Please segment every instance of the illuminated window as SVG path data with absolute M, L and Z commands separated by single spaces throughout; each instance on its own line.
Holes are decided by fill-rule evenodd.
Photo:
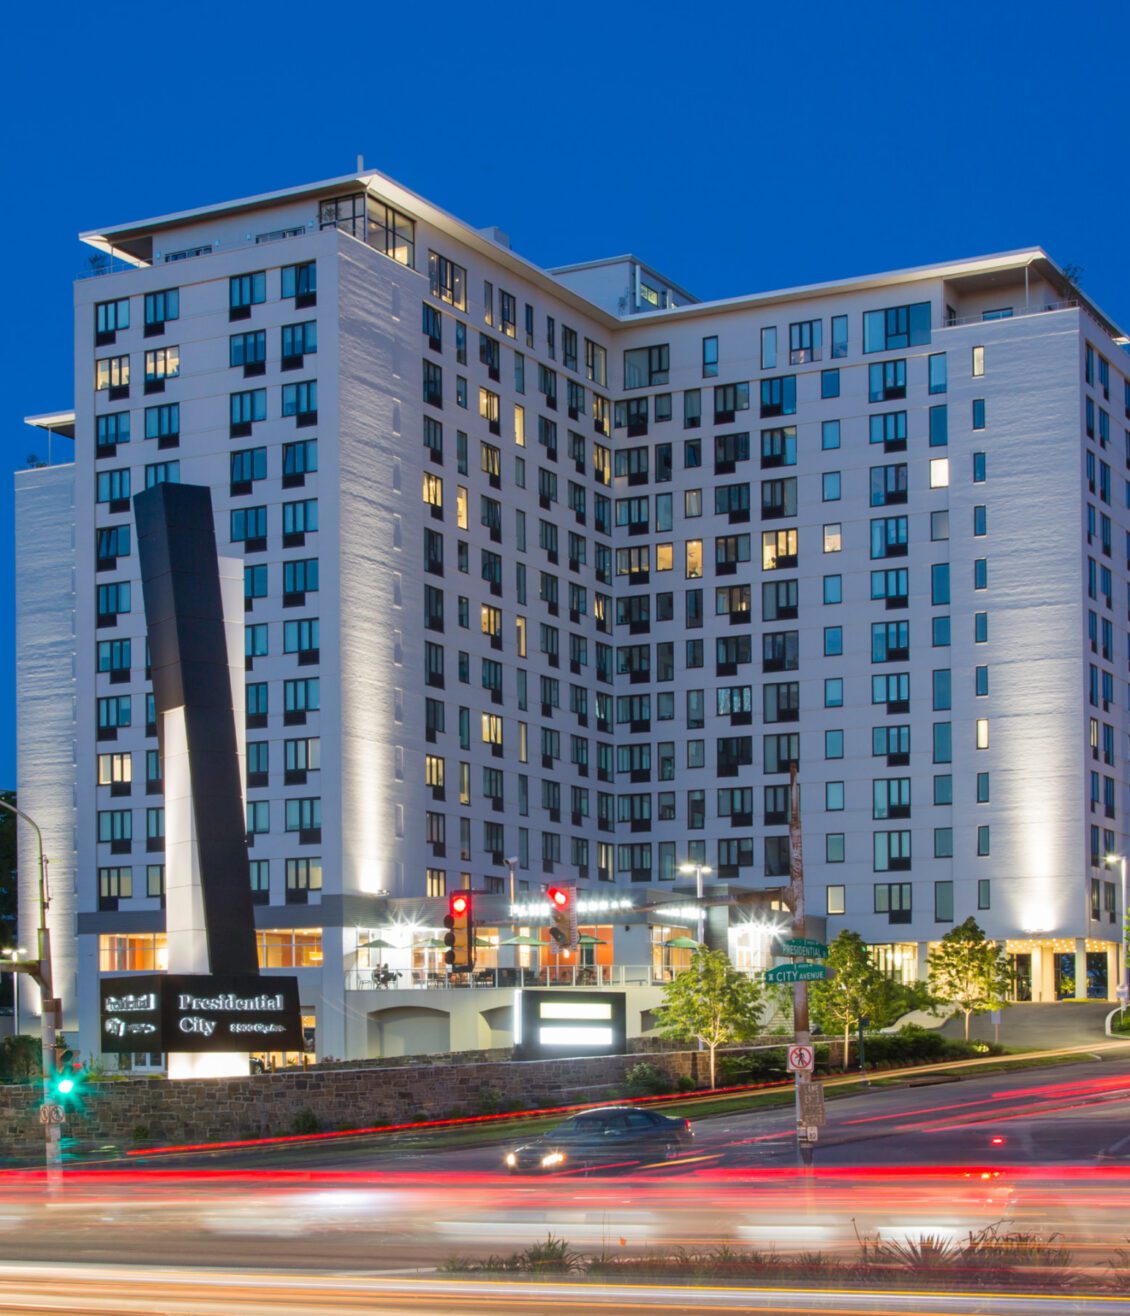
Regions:
M 702 577 L 703 567 L 702 541 L 697 539 L 685 542 L 685 576 L 689 579 Z
M 823 549 L 824 553 L 840 552 L 842 548 L 842 528 L 840 523 L 824 524 L 823 531 Z
M 523 406 L 519 404 L 514 404 L 514 435 L 516 446 L 525 446 L 525 411 Z
M 932 489 L 949 487 L 949 458 L 930 459 L 930 485 Z
M 429 472 L 423 472 L 423 502 L 442 511 L 443 503 L 443 479 Z
M 985 359 L 983 346 L 974 346 L 972 349 L 972 375 L 975 377 L 983 376 L 985 372 Z
M 443 788 L 445 780 L 445 761 L 442 756 L 427 754 L 425 758 L 425 782 L 426 786 Z
M 988 719 L 976 719 L 976 748 L 983 751 L 989 747 L 989 724 Z
M 656 571 L 669 571 L 673 569 L 673 544 L 667 543 L 656 545 Z
M 167 937 L 165 933 L 139 933 L 135 934 L 104 934 L 99 937 L 99 971 L 104 972 L 137 971 L 162 971 L 167 969 Z
M 319 967 L 323 961 L 322 930 L 315 928 L 305 929 L 281 929 L 259 930 L 256 934 L 260 968 Z
M 484 743 L 499 746 L 503 745 L 503 720 L 500 715 L 484 713 L 482 717 L 482 739 Z

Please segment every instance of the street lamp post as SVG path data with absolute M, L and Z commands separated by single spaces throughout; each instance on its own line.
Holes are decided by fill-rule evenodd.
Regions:
M 1120 866 L 1121 888 L 1121 916 L 1122 924 L 1120 970 L 1120 980 L 1118 988 L 1121 1010 L 1125 1014 L 1130 992 L 1130 980 L 1128 980 L 1128 936 L 1130 929 L 1128 922 L 1127 899 L 1127 858 L 1125 854 L 1108 854 L 1106 858 L 1108 863 L 1117 859 Z
M 54 996 L 50 941 L 47 914 L 50 901 L 48 882 L 48 862 L 44 854 L 42 832 L 35 820 L 11 803 L 0 798 L 0 808 L 24 820 L 34 829 L 37 843 L 39 923 L 37 934 L 38 959 L 27 964 L 26 968 L 13 968 L 13 973 L 30 972 L 41 989 L 41 1045 L 44 1105 L 51 1101 L 51 1082 L 55 1065 L 56 1033 L 59 1003 Z M 48 1174 L 57 1171 L 60 1161 L 60 1131 L 58 1125 L 49 1122 L 44 1125 L 45 1135 L 45 1158 Z
M 680 872 L 688 875 L 694 872 L 696 879 L 697 924 L 697 934 L 696 939 L 701 946 L 705 939 L 705 931 L 704 927 L 705 915 L 703 903 L 703 875 L 712 873 L 712 867 L 703 864 L 686 862 L 680 866 Z
M 20 975 L 18 970 L 13 967 L 12 976 L 13 980 L 13 1036 L 20 1036 L 20 1029 L 19 988 Z M 20 957 L 27 953 L 24 947 L 6 949 L 0 952 L 3 956 L 11 958 L 14 966 Z

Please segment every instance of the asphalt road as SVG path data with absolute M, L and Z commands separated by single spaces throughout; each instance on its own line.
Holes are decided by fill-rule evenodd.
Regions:
M 480 1147 L 456 1151 L 412 1151 L 375 1140 L 323 1144 L 266 1155 L 236 1168 L 230 1158 L 192 1157 L 159 1168 L 89 1168 L 65 1177 L 61 1191 L 49 1195 L 36 1175 L 0 1174 L 0 1262 L 67 1260 L 89 1264 L 267 1267 L 274 1276 L 310 1267 L 342 1274 L 395 1270 L 418 1273 L 457 1255 L 480 1257 L 526 1247 L 552 1234 L 587 1255 L 728 1246 L 855 1257 L 860 1235 L 912 1240 L 925 1234 L 961 1242 L 970 1232 L 1008 1220 L 1008 1228 L 1058 1235 L 1081 1265 L 1100 1268 L 1125 1241 L 1130 1202 L 1130 1060 L 1113 1059 L 921 1087 L 872 1089 L 829 1103 L 830 1122 L 812 1174 L 797 1173 L 789 1111 L 771 1110 L 698 1121 L 695 1152 L 684 1160 L 626 1176 L 514 1178 L 498 1174 L 500 1148 Z
M 589 1284 L 474 1281 L 336 1279 L 323 1276 L 255 1276 L 215 1273 L 204 1276 L 165 1269 L 137 1271 L 125 1293 L 120 1270 L 84 1267 L 28 1268 L 0 1267 L 0 1313 L 98 1313 L 102 1316 L 299 1316 L 332 1311 L 339 1316 L 389 1316 L 406 1312 L 421 1316 L 496 1316 L 500 1312 L 589 1316 L 594 1313 L 664 1312 L 668 1316 L 693 1316 L 698 1312 L 763 1313 L 767 1316 L 972 1316 L 1051 1316 L 1095 1310 L 1115 1316 L 1130 1314 L 1130 1299 L 1107 1295 L 1063 1298 L 1035 1294 L 972 1296 L 906 1292 L 888 1293 L 768 1289 L 742 1291 L 719 1287 L 634 1286 L 630 1289 Z
M 1004 1074 L 965 1077 L 955 1083 L 924 1075 L 903 1086 L 851 1087 L 827 1102 L 828 1121 L 815 1154 L 816 1166 L 834 1167 L 941 1164 L 953 1165 L 984 1160 L 1046 1164 L 1126 1161 L 1130 1153 L 1127 1099 L 1130 1095 L 1130 1050 L 1096 1061 Z M 341 1170 L 345 1171 L 499 1173 L 508 1141 L 502 1132 L 498 1143 L 460 1149 L 413 1145 L 410 1139 L 387 1134 L 141 1159 L 138 1163 L 163 1168 L 194 1167 L 235 1170 Z M 792 1106 L 698 1119 L 691 1103 L 684 1110 L 672 1105 L 669 1112 L 688 1115 L 694 1121 L 697 1164 L 731 1168 L 781 1167 L 796 1164 Z

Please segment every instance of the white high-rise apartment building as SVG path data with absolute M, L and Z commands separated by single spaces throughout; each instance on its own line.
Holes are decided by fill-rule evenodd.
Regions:
M 147 696 L 145 629 L 129 498 L 156 480 L 209 485 L 221 549 L 245 561 L 248 832 L 263 966 L 297 969 L 320 1055 L 347 1056 L 507 1041 L 514 965 L 575 970 L 548 952 L 539 900 L 544 882 L 576 881 L 591 942 L 579 951 L 580 981 L 647 982 L 678 959 L 667 942 L 696 928 L 682 864 L 707 864 L 709 897 L 779 888 L 787 879 L 788 765 L 799 763 L 809 904 L 828 930 L 857 929 L 893 975 L 923 977 L 928 946 L 969 915 L 1008 946 L 1020 1000 L 1116 993 L 1121 907 L 1113 853 L 1126 853 L 1130 368 L 1122 335 L 1038 249 L 702 303 L 631 256 L 543 271 L 513 253 L 503 233 L 472 229 L 382 175 L 368 173 L 85 234 L 116 270 L 75 284 L 75 411 L 32 421 L 75 436 L 75 464 L 20 473 L 18 481 L 20 801 L 48 833 L 62 995 L 85 1050 L 96 1049 L 99 972 L 161 967 L 164 944 L 161 768 Z M 479 991 L 446 989 L 435 946 L 448 892 L 464 884 L 498 893 L 481 901 Z M 764 927 L 737 901 L 710 907 L 709 936 L 751 967 L 765 961 Z M 518 927 L 540 946 L 499 947 Z

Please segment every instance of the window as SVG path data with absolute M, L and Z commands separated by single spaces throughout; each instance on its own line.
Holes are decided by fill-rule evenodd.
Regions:
M 762 418 L 796 414 L 796 375 L 789 375 L 763 379 L 760 385 L 760 414 Z
M 975 724 L 975 741 L 977 750 L 984 750 L 989 748 L 989 723 L 987 718 L 978 718 Z
M 145 467 L 146 489 L 165 482 L 178 483 L 180 478 L 180 467 L 177 461 L 150 464 Z
M 660 344 L 655 346 L 626 350 L 623 355 L 624 363 L 624 389 L 633 389 L 668 383 L 669 377 L 669 344 Z
M 911 865 L 911 832 L 906 830 L 887 832 L 878 832 L 874 834 L 874 871 L 881 872 L 895 869 L 902 870 L 909 869 Z M 883 912 L 877 908 L 876 912 Z
M 316 262 L 306 262 L 300 264 L 284 266 L 281 271 L 281 297 L 289 299 L 293 298 L 297 306 L 308 306 L 316 303 Z
M 429 286 L 431 295 L 459 310 L 466 310 L 466 272 L 465 268 L 433 251 L 429 251 Z
M 251 449 L 239 450 L 231 453 L 229 461 L 232 492 L 235 495 L 250 493 L 254 481 L 266 478 L 267 472 L 267 452 L 265 446 Z
M 985 350 L 983 346 L 972 346 L 972 353 L 971 372 L 974 377 L 984 376 L 985 371 Z
M 929 477 L 931 489 L 946 488 L 949 484 L 949 458 L 936 458 L 929 461 Z
M 109 391 L 111 397 L 125 396 L 128 392 L 130 377 L 130 359 L 128 354 L 114 357 L 102 358 L 95 361 L 97 391 Z
M 832 605 L 842 603 L 842 576 L 837 573 L 823 576 L 823 603 Z
M 985 399 L 974 399 L 972 402 L 972 427 L 975 431 L 985 429 L 986 425 L 985 404 Z
M 899 556 L 906 556 L 908 539 L 908 517 L 899 516 L 871 520 L 871 546 L 870 555 L 872 559 Z
M 144 323 L 146 336 L 151 336 L 163 332 L 166 322 L 179 319 L 179 289 L 169 289 L 145 294 L 144 302 Z
M 704 378 L 718 377 L 718 336 L 711 336 L 702 338 L 702 374 Z
M 928 393 L 933 394 L 945 393 L 948 387 L 947 376 L 947 360 L 945 352 L 929 355 L 928 360 Z
M 130 310 L 128 297 L 99 303 L 95 307 L 95 322 L 96 346 L 115 342 L 116 331 L 128 329 L 130 321 Z
M 145 439 L 158 439 L 160 446 L 175 446 L 179 438 L 179 402 L 152 407 L 145 408 Z
M 833 553 L 842 551 L 842 528 L 840 523 L 830 523 L 823 526 L 823 553 Z
M 906 361 L 902 359 L 873 363 L 868 367 L 869 389 L 869 402 L 879 402 L 906 398 Z
M 299 426 L 316 422 L 318 409 L 317 390 L 317 381 L 310 380 L 291 384 L 284 384 L 282 388 L 282 415 L 286 417 L 295 416 Z
M 586 376 L 588 380 L 602 387 L 607 387 L 607 361 L 606 348 L 586 338 L 585 343 Z M 527 336 L 528 346 L 534 346 L 530 339 L 532 335 Z
M 887 308 L 880 310 L 865 312 L 863 316 L 863 350 L 865 354 L 880 351 L 887 351 L 929 344 L 931 311 L 929 301 L 914 304 Z
M 952 879 L 934 882 L 934 922 L 952 923 L 954 918 L 953 885 Z
M 301 364 L 305 355 L 316 353 L 317 349 L 316 322 L 312 320 L 299 323 L 281 326 L 281 353 L 283 369 L 295 368 Z
M 826 915 L 841 915 L 845 913 L 845 885 L 831 885 L 826 888 Z M 840 838 L 840 852 L 842 857 L 842 834 Z M 826 839 L 830 842 L 834 839 L 830 836 Z M 828 854 L 828 862 L 834 862 Z
M 806 364 L 822 360 L 822 320 L 811 320 L 792 323 L 789 328 L 789 365 Z M 771 364 L 763 362 L 763 368 L 773 368 L 775 361 Z
M 267 398 L 265 388 L 234 393 L 230 395 L 229 414 L 232 437 L 250 434 L 252 423 L 266 419 L 267 413 Z
M 125 412 L 102 414 L 96 418 L 96 442 L 97 446 L 96 457 L 113 456 L 117 445 L 130 442 L 130 412 Z
M 830 420 L 822 422 L 822 450 L 829 450 L 839 449 L 841 445 L 840 420 Z
M 252 306 L 266 301 L 266 275 L 264 271 L 260 271 L 241 275 L 233 276 L 229 279 L 229 318 L 234 319 L 246 318 L 250 315 Z
M 821 390 L 820 395 L 822 399 L 831 399 L 840 397 L 840 372 L 838 368 L 821 371 Z
M 778 570 L 797 566 L 797 552 L 798 532 L 795 528 L 762 532 L 762 570 Z

